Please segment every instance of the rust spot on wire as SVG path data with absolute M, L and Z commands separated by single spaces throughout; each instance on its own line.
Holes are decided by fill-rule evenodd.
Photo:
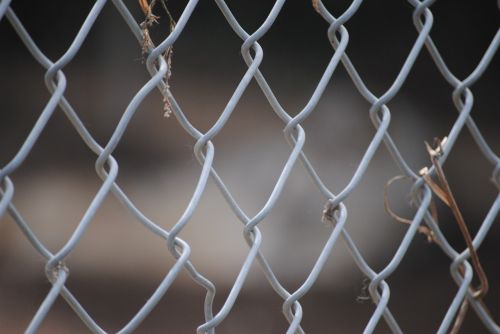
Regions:
M 333 206 L 332 202 L 330 201 L 331 200 L 327 201 L 324 207 L 324 209 L 322 213 L 322 222 L 325 223 L 334 224 L 335 222 L 334 212 L 338 209 L 338 206 Z

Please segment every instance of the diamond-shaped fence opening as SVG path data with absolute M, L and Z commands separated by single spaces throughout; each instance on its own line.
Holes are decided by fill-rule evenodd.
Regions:
M 497 3 L 462 1 L 453 4 L 437 1 L 380 2 L 356 0 L 331 3 L 318 0 L 296 2 L 281 0 L 267 3 L 226 1 L 118 0 L 72 4 L 32 3 L 0 1 L 1 78 L 0 151 L 0 272 L 0 327 L 2 332 L 37 332 L 308 333 L 312 332 L 369 333 L 417 333 L 500 332 L 500 270 L 497 264 L 500 173 L 497 100 L 499 31 Z

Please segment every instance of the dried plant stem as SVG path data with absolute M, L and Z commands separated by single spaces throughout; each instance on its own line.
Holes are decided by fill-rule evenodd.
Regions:
M 427 142 L 426 146 L 430 156 L 440 184 L 439 185 L 431 180 L 428 174 L 423 175 L 424 179 L 443 202 L 449 206 L 453 214 L 465 241 L 466 245 L 469 250 L 473 266 L 478 276 L 480 282 L 480 286 L 474 294 L 474 297 L 478 299 L 482 297 L 487 293 L 489 286 L 487 278 L 476 251 L 474 247 L 471 235 L 452 192 L 443 170 L 439 162 L 439 157 L 442 151 L 441 142 L 438 141 L 438 149 L 433 150 Z
M 487 309 L 482 299 L 486 294 L 489 288 L 488 280 L 473 244 L 473 240 L 449 185 L 446 177 L 439 161 L 439 157 L 443 154 L 443 146 L 446 141 L 446 136 L 442 141 L 436 140 L 436 148 L 433 148 L 425 141 L 426 148 L 436 172 L 438 181 L 434 181 L 429 174 L 429 169 L 426 167 L 420 170 L 420 174 L 426 183 L 431 189 L 435 196 L 448 206 L 451 210 L 458 225 L 470 254 L 473 267 L 477 274 L 480 284 L 477 289 L 470 288 L 473 296 L 476 299 Z M 384 191 L 384 206 L 386 211 L 392 218 L 401 223 L 412 224 L 411 220 L 398 216 L 389 206 L 387 193 L 390 185 L 395 181 L 405 178 L 405 176 L 397 176 L 392 178 L 386 183 Z M 458 334 L 469 308 L 469 302 L 466 297 L 463 301 L 454 323 L 449 334 Z M 418 231 L 426 235 L 429 242 L 439 243 L 431 229 L 425 226 L 419 226 Z M 438 220 L 437 210 L 434 199 L 432 199 L 430 205 L 430 211 L 433 219 L 437 224 Z M 462 264 L 458 269 L 461 275 L 465 276 L 465 268 Z
M 470 254 L 472 264 L 480 282 L 479 288 L 475 289 L 471 287 L 473 297 L 481 302 L 485 306 L 482 299 L 486 294 L 489 288 L 488 280 L 473 244 L 471 235 L 459 208 L 440 163 L 439 158 L 443 153 L 443 146 L 446 140 L 446 136 L 442 141 L 436 139 L 437 146 L 434 150 L 427 142 L 425 144 L 436 172 L 439 183 L 433 181 L 428 173 L 427 167 L 421 171 L 423 178 L 432 190 L 451 210 L 458 225 Z M 457 334 L 461 327 L 467 312 L 469 304 L 468 300 L 464 299 L 461 306 L 452 328 L 449 334 Z M 459 269 L 462 276 L 466 273 L 463 264 Z
M 145 16 L 145 20 L 140 25 L 143 34 L 142 49 L 142 57 L 144 59 L 151 49 L 154 48 L 154 44 L 151 38 L 149 29 L 154 25 L 158 23 L 159 16 L 153 14 L 153 10 L 158 0 L 152 0 L 149 2 L 146 0 L 138 0 L 141 8 Z M 169 117 L 172 112 L 172 105 L 169 98 L 170 94 L 169 90 L 170 88 L 169 81 L 172 74 L 172 66 L 173 46 L 171 45 L 166 50 L 162 56 L 165 60 L 167 64 L 167 71 L 163 79 L 165 87 L 163 93 L 164 98 L 163 99 L 164 104 L 163 108 L 165 117 Z M 166 13 L 169 20 L 169 29 L 170 33 L 174 30 L 176 23 L 166 4 L 166 0 L 159 0 L 163 8 Z
M 172 73 L 172 65 L 173 47 L 172 45 L 168 47 L 163 56 L 167 64 L 167 72 L 165 75 L 164 80 L 165 86 L 163 94 L 164 98 L 163 97 L 164 107 L 164 116 L 169 117 L 172 113 L 172 106 L 171 102 L 169 98 L 170 92 L 170 86 L 169 84 Z M 169 20 L 169 25 L 170 33 L 175 29 L 176 23 L 167 6 L 166 3 L 167 0 L 160 0 L 163 8 L 166 13 Z

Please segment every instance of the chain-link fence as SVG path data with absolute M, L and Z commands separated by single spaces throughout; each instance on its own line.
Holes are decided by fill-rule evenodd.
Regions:
M 491 229 L 500 208 L 500 159 L 489 145 L 471 116 L 474 104 L 471 88 L 486 72 L 500 44 L 500 29 L 494 36 L 474 70 L 460 80 L 448 67 L 430 33 L 435 20 L 431 8 L 434 2 L 411 0 L 413 23 L 417 36 L 405 60 L 389 88 L 381 94 L 375 94 L 367 85 L 346 52 L 349 40 L 348 25 L 362 4 L 361 0 L 354 0 L 344 12 L 334 14 L 319 0 L 313 0 L 308 9 L 317 12 L 317 20 L 324 20 L 329 25 L 326 35 L 331 45 L 331 57 L 315 89 L 304 107 L 297 111 L 288 110 L 280 103 L 260 66 L 264 58 L 263 49 L 259 42 L 270 30 L 282 11 L 285 1 L 277 0 L 258 28 L 251 32 L 244 28 L 224 0 L 215 1 L 233 31 L 241 40 L 241 56 L 248 67 L 219 116 L 206 132 L 195 127 L 175 97 L 175 86 L 170 87 L 171 67 L 178 61 L 172 51 L 176 41 L 182 34 L 198 4 L 197 0 L 188 1 L 176 21 L 169 11 L 169 2 L 143 0 L 126 4 L 120 0 L 110 1 L 137 40 L 143 51 L 145 69 L 152 75 L 130 101 L 108 141 L 99 143 L 65 93 L 67 82 L 63 69 L 75 59 L 107 1 L 96 1 L 71 44 L 60 58 L 52 60 L 44 54 L 11 7 L 11 1 L 3 0 L 0 4 L 0 18 L 10 24 L 38 64 L 45 69 L 45 81 L 50 97 L 22 145 L 11 160 L 1 168 L 0 216 L 9 215 L 34 249 L 46 259 L 45 273 L 52 286 L 27 328 L 26 333 L 34 333 L 42 324 L 57 298 L 62 297 L 92 332 L 103 333 L 107 331 L 79 301 L 66 284 L 72 269 L 65 261 L 77 247 L 105 199 L 113 195 L 149 232 L 166 241 L 168 251 L 175 261 L 153 293 L 140 309 L 118 332 L 127 333 L 134 331 L 153 310 L 183 271 L 195 282 L 205 289 L 204 318 L 197 329 L 197 333 L 214 333 L 232 311 L 254 264 L 261 268 L 269 285 L 282 300 L 282 312 L 289 324 L 287 334 L 308 332 L 300 323 L 307 310 L 301 306 L 301 300 L 315 284 L 335 245 L 343 239 L 349 250 L 351 260 L 368 279 L 367 290 L 375 306 L 370 318 L 355 320 L 366 322 L 364 333 L 372 333 L 380 322 L 385 322 L 393 333 L 405 332 L 389 306 L 390 290 L 388 279 L 400 266 L 413 240 L 420 234 L 424 234 L 430 243 L 436 244 L 449 259 L 450 274 L 456 284 L 456 293 L 442 317 L 437 333 L 458 332 L 467 313 L 475 312 L 488 332 L 500 333 L 500 327 L 484 299 L 489 287 L 499 282 L 489 282 L 476 252 Z M 15 185 L 10 176 L 23 164 L 58 109 L 62 111 L 87 147 L 96 155 L 95 170 L 102 183 L 71 235 L 57 251 L 51 252 L 35 233 L 13 202 Z M 168 229 L 148 217 L 117 183 L 119 164 L 113 154 L 140 105 L 157 88 L 164 97 L 164 109 L 171 123 L 177 121 L 194 140 L 193 152 L 201 167 L 196 187 L 177 222 Z M 252 82 L 256 82 L 279 119 L 290 151 L 268 198 L 255 215 L 247 212 L 214 166 L 215 149 L 214 140 L 225 126 Z M 278 277 L 262 249 L 263 234 L 259 226 L 272 212 L 281 196 L 295 165 L 301 165 L 324 198 L 324 211 L 317 214 L 330 228 L 329 236 L 307 277 L 297 289 L 291 290 Z M 306 132 L 302 125 L 315 110 L 326 88 L 340 67 L 344 68 L 358 92 L 370 105 L 366 115 L 372 121 L 375 131 L 365 144 L 366 149 L 342 189 L 332 189 L 307 157 Z M 349 211 L 344 204 L 358 187 L 370 166 L 376 151 L 384 145 L 402 175 L 387 182 L 387 192 L 392 182 L 402 178 L 412 181 L 410 204 L 416 209 L 412 218 L 403 218 L 393 211 L 387 195 L 385 199 L 386 209 L 394 220 L 407 225 L 407 229 L 391 259 L 380 269 L 374 269 L 349 233 Z M 388 130 L 391 120 L 391 112 L 388 106 L 400 91 L 419 56 L 425 53 L 430 55 L 437 70 L 453 90 L 450 97 L 456 108 L 456 118 L 445 137 L 427 145 L 428 168 L 413 170 Z M 214 307 L 216 287 L 191 260 L 190 242 L 178 236 L 190 222 L 201 201 L 209 180 L 213 181 L 240 223 L 249 250 L 221 307 Z M 478 150 L 491 165 L 491 181 L 497 192 L 476 233 L 472 236 L 442 168 L 460 136 L 468 130 Z M 450 209 L 463 237 L 465 248 L 453 247 L 438 224 L 437 203 L 442 203 Z M 149 35 L 155 27 L 157 15 L 169 16 L 169 35 L 155 45 Z M 146 20 L 138 22 L 130 12 L 131 7 L 142 9 Z M 479 284 L 471 283 L 476 276 Z

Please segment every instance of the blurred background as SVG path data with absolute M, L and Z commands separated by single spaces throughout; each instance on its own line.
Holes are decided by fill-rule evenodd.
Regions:
M 110 195 L 67 262 L 71 272 L 67 285 L 92 317 L 110 332 L 118 330 L 138 311 L 174 263 L 163 241 L 142 226 Z M 15 185 L 14 203 L 43 243 L 52 251 L 59 250 L 72 233 L 102 182 L 94 172 L 95 155 L 87 149 L 62 112 L 57 110 L 24 164 L 11 175 Z M 164 118 L 162 96 L 155 90 L 141 105 L 114 154 L 120 166 L 118 183 L 145 214 L 164 228 L 171 228 L 182 214 L 192 194 L 201 169 L 193 155 L 194 141 L 181 127 L 174 117 Z M 106 5 L 76 57 L 63 70 L 68 81 L 65 94 L 93 136 L 104 146 L 132 97 L 150 78 L 143 63 L 140 46 L 111 2 Z M 216 121 L 247 68 L 240 54 L 241 40 L 233 33 L 214 1 L 201 1 L 173 49 L 171 91 L 192 123 L 204 132 Z M 290 152 L 282 133 L 284 125 L 274 113 L 256 83 L 252 81 L 223 130 L 215 137 L 215 167 L 247 214 L 254 216 L 267 200 Z M 288 1 L 270 31 L 259 41 L 265 51 L 261 69 L 284 108 L 294 116 L 309 100 L 333 52 L 327 38 L 327 26 L 308 1 Z M 313 114 L 303 123 L 307 136 L 305 151 L 329 188 L 338 193 L 349 182 L 375 131 L 368 116 L 369 104 L 359 95 L 343 67 L 339 65 Z M 297 164 L 275 209 L 259 226 L 263 232 L 263 251 L 277 275 L 289 290 L 295 290 L 304 282 L 332 229 L 320 221 L 325 201 L 309 179 L 303 168 Z M 392 85 L 417 36 L 412 20 L 412 7 L 404 1 L 366 1 L 346 25 L 350 38 L 347 52 L 368 87 L 379 96 Z M 415 171 L 430 164 L 423 142 L 447 135 L 458 114 L 451 100 L 451 90 L 424 49 L 401 90 L 389 104 L 393 117 L 389 130 L 406 160 Z M 391 288 L 390 307 L 405 333 L 435 333 L 458 288 L 449 275 L 450 260 L 437 247 L 418 234 L 397 271 L 387 280 Z M 43 83 L 44 69 L 33 59 L 5 17 L 0 21 L 0 102 L 0 167 L 9 162 L 20 148 L 50 96 Z M 193 264 L 219 288 L 214 309 L 220 310 L 248 252 L 240 223 L 210 180 L 199 207 L 180 237 L 191 245 Z M 304 310 L 303 327 L 307 333 L 361 333 L 375 308 L 365 297 L 363 277 L 340 239 L 317 283 L 301 301 Z M 22 333 L 51 287 L 44 274 L 45 260 L 34 250 L 8 215 L 0 219 L 0 333 Z M 394 254 L 407 228 L 384 213 L 384 184 L 400 172 L 382 145 L 358 188 L 345 201 L 348 211 L 347 229 L 369 263 L 376 271 L 386 266 Z M 495 0 L 474 3 L 467 1 L 439 1 L 431 7 L 435 19 L 431 35 L 451 70 L 462 80 L 474 69 L 498 29 L 499 11 Z M 490 180 L 493 169 L 464 128 L 444 168 L 470 230 L 474 235 L 499 192 Z M 67 50 L 94 2 L 90 1 L 13 1 L 11 6 L 42 51 L 54 62 Z M 282 301 L 274 293 L 256 264 L 231 313 L 217 329 L 218 333 L 283 333 L 288 326 L 281 312 Z M 193 333 L 203 321 L 204 290 L 182 273 L 137 333 Z M 494 151 L 500 153 L 499 118 L 499 56 L 472 88 L 474 96 L 473 118 Z M 485 300 L 496 320 L 500 322 L 500 270 L 498 263 L 500 228 L 498 218 L 478 252 L 492 287 Z M 58 299 L 39 331 L 43 333 L 85 333 L 89 332 L 62 298 Z M 267 16 L 273 1 L 226 1 L 246 31 L 254 31 Z M 410 184 L 402 181 L 392 186 L 389 197 L 393 209 L 406 218 L 415 213 L 407 204 Z M 440 207 L 440 225 L 453 246 L 464 249 L 463 239 L 448 209 Z M 153 41 L 160 41 L 168 35 L 168 20 L 158 5 L 159 24 L 152 28 Z M 473 311 L 468 313 L 461 333 L 486 333 Z M 334 15 L 340 15 L 351 3 L 345 0 L 324 3 Z M 175 19 L 179 17 L 187 1 L 169 0 L 167 5 Z M 124 1 L 140 23 L 144 18 L 137 1 Z M 390 331 L 382 320 L 376 333 Z

